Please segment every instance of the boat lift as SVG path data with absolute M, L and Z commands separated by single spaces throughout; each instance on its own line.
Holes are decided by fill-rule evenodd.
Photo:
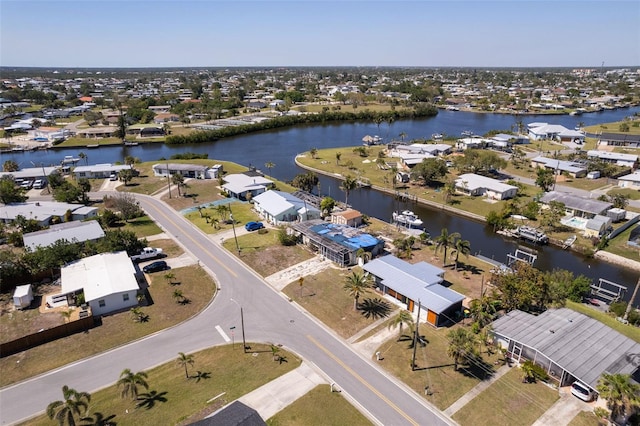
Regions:
M 591 284 L 590 286 L 592 293 L 592 295 L 602 299 L 609 304 L 617 301 L 621 299 L 624 294 L 627 290 L 627 287 L 602 278 L 600 278 L 597 284 Z M 608 288 L 604 288 L 603 284 L 607 286 Z M 614 290 L 609 289 L 613 288 Z
M 517 248 L 514 254 L 507 254 L 507 266 L 512 267 L 515 263 L 519 261 L 527 263 L 530 265 L 533 265 L 537 259 L 538 255 L 530 251 Z

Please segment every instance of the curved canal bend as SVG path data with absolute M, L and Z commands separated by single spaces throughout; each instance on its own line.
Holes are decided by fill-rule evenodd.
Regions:
M 442 111 L 435 117 L 425 119 L 396 121 L 390 127 L 383 123 L 379 128 L 373 123 L 363 122 L 300 126 L 233 137 L 206 144 L 170 146 L 162 144 L 141 145 L 133 147 L 104 147 L 90 150 L 77 148 L 19 153 L 4 153 L 0 155 L 0 161 L 12 159 L 24 167 L 43 164 L 59 164 L 64 155 L 76 155 L 81 151 L 87 153 L 89 163 L 100 163 L 122 161 L 127 154 L 145 161 L 151 161 L 185 151 L 209 154 L 209 158 L 234 162 L 264 168 L 265 162 L 272 162 L 277 165 L 270 171 L 273 176 L 286 182 L 302 171 L 294 163 L 295 156 L 314 147 L 318 149 L 358 145 L 365 134 L 378 134 L 387 139 L 395 137 L 401 132 L 407 133 L 407 139 L 428 138 L 434 133 L 458 135 L 466 129 L 481 134 L 491 130 L 510 130 L 519 118 L 525 123 L 540 121 L 563 125 L 571 129 L 581 122 L 586 125 L 616 121 L 640 111 L 640 106 L 579 116 L 519 116 Z M 371 189 L 360 189 L 351 193 L 349 197 L 350 204 L 370 216 L 389 221 L 394 210 L 408 208 L 415 211 L 423 220 L 428 231 L 433 235 L 439 234 L 442 228 L 457 232 L 471 242 L 472 251 L 502 262 L 506 262 L 506 255 L 513 252 L 518 246 L 518 242 L 496 235 L 482 223 L 463 217 L 424 206 L 398 204 L 393 197 Z M 589 259 L 572 252 L 549 246 L 535 248 L 538 252 L 537 267 L 544 270 L 559 268 L 570 270 L 577 274 L 583 274 L 593 279 L 604 278 L 629 287 L 628 298 L 637 279 L 637 272 L 593 259 Z M 322 194 L 343 200 L 344 194 L 339 189 L 339 181 L 330 177 L 320 176 Z

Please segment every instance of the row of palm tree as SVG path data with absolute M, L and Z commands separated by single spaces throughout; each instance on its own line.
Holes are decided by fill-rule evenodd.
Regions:
M 436 246 L 435 251 L 437 252 L 444 251 L 443 265 L 446 266 L 447 262 L 448 251 L 451 249 L 455 251 L 455 269 L 458 269 L 459 258 L 460 254 L 464 255 L 467 258 L 471 251 L 470 241 L 466 240 L 463 240 L 459 232 L 449 233 L 448 228 L 443 228 L 440 235 L 434 240 Z

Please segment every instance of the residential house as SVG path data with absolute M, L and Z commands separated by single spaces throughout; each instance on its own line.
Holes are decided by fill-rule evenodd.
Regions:
M 49 226 L 53 220 L 64 222 L 67 212 L 71 212 L 71 220 L 82 220 L 97 216 L 98 208 L 86 206 L 79 204 L 73 204 L 48 201 L 40 201 L 36 202 L 14 203 L 0 207 L 0 221 L 7 223 L 13 222 L 18 215 L 28 219 L 36 220 L 42 226 Z
M 554 140 L 560 142 L 571 142 L 579 144 L 585 143 L 584 142 L 585 135 L 581 132 L 568 129 L 564 126 L 545 123 L 531 123 L 528 125 L 529 133 L 529 137 L 534 140 Z
M 581 178 L 586 176 L 588 171 L 587 167 L 584 165 L 576 162 L 549 158 L 540 156 L 531 159 L 531 166 L 535 168 L 542 168 L 552 170 L 557 174 L 565 172 L 574 178 Z
M 222 188 L 230 194 L 230 196 L 243 200 L 254 197 L 264 192 L 273 185 L 273 181 L 263 177 L 263 176 L 252 172 L 251 175 L 247 174 L 230 174 L 223 177 L 224 182 Z
M 331 213 L 331 222 L 336 224 L 349 226 L 356 228 L 362 225 L 363 221 L 362 213 L 356 210 L 352 209 L 348 209 L 343 211 Z
M 204 165 L 176 163 L 159 163 L 153 165 L 152 168 L 155 176 L 166 177 L 176 174 L 180 174 L 186 178 L 207 179 L 217 179 L 222 172 L 223 166 L 218 164 L 211 167 Z
M 32 168 L 25 168 L 12 172 L 0 172 L 0 178 L 6 176 L 11 176 L 15 180 L 32 180 L 36 179 L 45 178 L 57 171 L 60 167 L 34 167 Z
M 504 150 L 511 148 L 515 144 L 529 144 L 530 142 L 529 138 L 525 135 L 517 135 L 499 133 L 489 138 L 489 144 L 495 148 L 499 149 Z
M 613 163 L 619 166 L 628 167 L 635 169 L 638 167 L 638 155 L 604 151 L 592 150 L 587 151 L 588 159 L 598 159 L 609 163 Z
M 303 221 L 320 218 L 321 214 L 320 210 L 291 194 L 285 192 L 273 190 L 270 190 L 253 197 L 254 208 L 265 220 L 275 225 L 288 222 Z
M 456 179 L 455 184 L 456 191 L 469 195 L 476 196 L 484 195 L 488 198 L 498 200 L 503 200 L 515 197 L 518 189 L 516 186 L 505 184 L 495 179 L 475 174 L 470 173 L 461 175 Z
M 154 123 L 159 124 L 163 124 L 169 122 L 176 122 L 180 121 L 180 116 L 176 114 L 172 113 L 165 112 L 163 113 L 159 113 L 154 116 Z
M 602 373 L 635 375 L 639 365 L 635 361 L 640 353 L 640 344 L 598 321 L 587 316 L 567 308 L 548 310 L 536 316 L 517 310 L 509 312 L 492 323 L 491 330 L 495 343 L 506 350 L 509 357 L 519 363 L 529 360 L 542 367 L 552 380 L 560 386 L 567 386 L 578 380 L 595 391 Z
M 479 136 L 470 136 L 472 137 L 462 138 L 457 140 L 455 146 L 457 150 L 477 149 L 486 147 L 487 145 L 491 144 L 491 140 L 482 138 Z
M 614 205 L 611 203 L 592 199 L 588 199 L 567 193 L 551 191 L 544 194 L 539 200 L 543 205 L 543 207 L 548 207 L 550 202 L 555 201 L 564 204 L 567 215 L 580 218 L 590 219 L 598 215 L 606 216 L 607 212 Z
M 48 229 L 24 234 L 23 237 L 25 248 L 33 251 L 40 247 L 47 247 L 52 245 L 61 240 L 65 240 L 68 242 L 76 242 L 95 241 L 106 236 L 98 220 L 92 220 L 84 222 L 80 221 L 75 221 L 51 225 Z
M 102 315 L 130 308 L 137 305 L 137 295 L 139 287 L 136 269 L 126 251 L 111 253 L 104 253 L 88 257 L 69 263 L 61 268 L 61 292 L 69 297 L 83 293 L 85 302 L 90 306 L 93 315 Z
M 374 277 L 374 286 L 378 291 L 395 299 L 406 305 L 407 310 L 413 313 L 417 312 L 419 302 L 422 312 L 426 318 L 426 322 L 436 327 L 455 322 L 462 309 L 462 303 L 465 296 L 442 285 L 445 271 L 425 262 L 411 264 L 391 255 L 387 255 L 373 260 L 363 265 L 363 269 Z
M 384 248 L 384 241 L 353 227 L 332 223 L 328 223 L 320 219 L 315 219 L 307 221 L 295 223 L 291 225 L 291 229 L 301 238 L 303 243 L 309 246 L 323 256 L 343 267 L 352 265 L 357 262 L 357 252 L 361 249 L 365 251 L 370 252 L 373 257 L 381 253 Z
M 160 114 L 167 113 L 171 110 L 171 105 L 155 105 L 153 106 L 149 106 L 148 109 L 158 115 Z
M 112 173 L 118 174 L 122 170 L 133 170 L 132 166 L 128 165 L 117 165 L 109 163 L 99 164 L 83 166 L 79 166 L 73 169 L 73 173 L 76 179 L 83 178 L 88 178 L 90 179 L 95 178 L 99 179 L 104 178 L 109 178 Z
M 636 134 L 603 133 L 598 136 L 598 144 L 630 148 L 640 148 L 640 135 Z
M 63 129 L 55 127 L 39 127 L 39 128 L 29 131 L 28 134 L 30 138 L 36 141 L 43 142 L 53 142 L 57 140 L 65 139 L 66 137 L 70 136 L 70 131 L 66 129 Z
M 76 135 L 82 138 L 92 139 L 105 138 L 111 137 L 117 131 L 117 127 L 107 126 L 96 126 L 98 127 L 93 127 L 82 129 L 77 129 Z
M 635 172 L 622 176 L 618 178 L 618 186 L 622 188 L 627 188 L 640 190 L 640 171 L 635 171 Z

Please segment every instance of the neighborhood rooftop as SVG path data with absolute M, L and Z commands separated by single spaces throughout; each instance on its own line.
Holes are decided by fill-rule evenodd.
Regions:
M 598 214 L 611 208 L 614 204 L 592 199 L 588 199 L 576 196 L 571 194 L 554 191 L 552 191 L 543 195 L 540 199 L 541 202 L 547 204 L 553 201 L 563 203 L 568 208 L 594 214 Z
M 93 220 L 84 222 L 76 221 L 62 223 L 53 225 L 49 229 L 23 234 L 24 246 L 34 251 L 38 246 L 45 247 L 49 246 L 60 240 L 65 240 L 69 242 L 80 242 L 99 239 L 105 236 L 104 232 L 98 221 Z

